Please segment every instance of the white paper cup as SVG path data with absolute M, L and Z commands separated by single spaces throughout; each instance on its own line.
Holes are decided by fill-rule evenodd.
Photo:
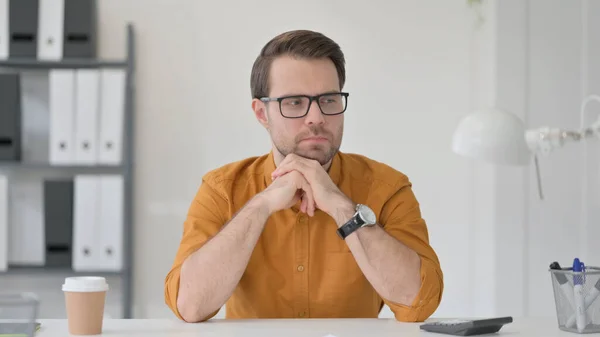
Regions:
M 65 279 L 62 289 L 65 295 L 65 300 L 69 330 L 72 335 L 96 335 L 102 333 L 102 327 L 106 293 L 109 288 L 105 278 L 101 277 L 71 277 Z

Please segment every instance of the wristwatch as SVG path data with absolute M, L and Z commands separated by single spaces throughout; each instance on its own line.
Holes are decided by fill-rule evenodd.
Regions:
M 344 239 L 358 229 L 363 227 L 370 226 L 374 226 L 376 223 L 376 216 L 374 212 L 367 206 L 362 204 L 357 204 L 355 209 L 356 211 L 352 218 L 338 229 L 337 232 L 340 238 Z

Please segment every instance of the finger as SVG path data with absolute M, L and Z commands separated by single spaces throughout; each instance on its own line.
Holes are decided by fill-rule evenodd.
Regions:
M 283 167 L 279 166 L 271 175 L 272 179 L 275 179 L 288 173 L 294 170 L 294 168 L 289 166 L 290 165 L 287 165 Z
M 307 214 L 309 214 L 309 216 L 314 216 L 315 208 L 316 207 L 315 203 L 312 189 L 308 181 L 304 180 L 302 188 L 305 192 L 305 197 L 307 200 Z
M 293 159 L 295 155 L 291 154 L 287 156 L 286 156 L 277 166 L 273 172 L 273 173 L 278 172 L 278 170 L 280 167 L 288 165 Z
M 293 169 L 293 162 L 287 161 L 283 161 L 283 162 L 279 164 L 271 174 L 272 177 L 277 177 L 289 172 L 289 171 Z
M 290 177 L 292 177 L 295 185 L 299 193 L 302 197 L 302 202 L 300 206 L 302 211 L 307 214 L 313 217 L 316 207 L 313 192 L 311 187 L 309 183 L 297 170 L 291 173 Z M 304 206 L 304 209 L 301 208 Z
M 286 173 L 289 172 L 289 167 L 291 166 L 293 167 L 295 163 L 300 162 L 302 158 L 292 153 L 292 154 L 287 155 L 279 164 L 275 169 L 272 174 L 273 175 L 282 175 L 284 170 L 281 169 L 287 167 L 288 169 L 285 169 Z
M 310 168 L 306 163 L 298 161 L 294 161 L 279 166 L 272 174 L 272 177 L 275 178 L 279 177 L 288 173 L 294 170 L 299 171 L 297 172 L 301 173 L 307 180 L 310 172 Z
M 304 193 L 301 198 L 300 212 L 307 213 L 308 207 L 308 199 L 306 198 L 306 194 Z
M 294 195 L 293 201 L 292 199 L 293 204 L 297 203 L 300 199 L 301 200 L 302 195 L 302 191 L 300 190 L 298 190 Z

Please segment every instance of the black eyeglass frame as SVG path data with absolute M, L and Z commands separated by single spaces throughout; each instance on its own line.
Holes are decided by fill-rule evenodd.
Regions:
M 333 116 L 338 115 L 343 113 L 347 110 L 349 93 L 347 92 L 328 92 L 330 93 L 325 93 L 314 96 L 304 95 L 290 95 L 278 97 L 261 97 L 260 100 L 265 103 L 277 101 L 279 105 L 279 110 L 281 115 L 285 118 L 289 118 L 293 119 L 302 118 L 306 116 L 309 111 L 313 101 L 316 101 L 319 108 L 322 114 L 328 116 Z M 294 117 L 285 116 L 282 111 L 281 102 L 285 99 L 289 98 L 309 98 L 309 103 L 306 112 L 302 115 Z M 319 99 L 324 96 L 329 96 L 332 95 L 340 95 L 345 98 L 345 103 L 344 108 L 341 112 L 337 113 L 331 114 L 324 113 L 320 103 Z

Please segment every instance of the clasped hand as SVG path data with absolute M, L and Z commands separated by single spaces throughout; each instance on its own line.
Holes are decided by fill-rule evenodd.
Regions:
M 328 174 L 321 165 L 317 161 L 304 158 L 294 154 L 289 154 L 272 173 L 273 183 L 262 193 L 266 198 L 270 212 L 272 213 L 282 209 L 290 208 L 300 200 L 301 200 L 300 210 L 310 216 L 314 215 L 316 209 L 319 209 L 332 216 L 336 208 L 342 205 L 351 203 L 350 199 L 340 191 L 330 178 Z

